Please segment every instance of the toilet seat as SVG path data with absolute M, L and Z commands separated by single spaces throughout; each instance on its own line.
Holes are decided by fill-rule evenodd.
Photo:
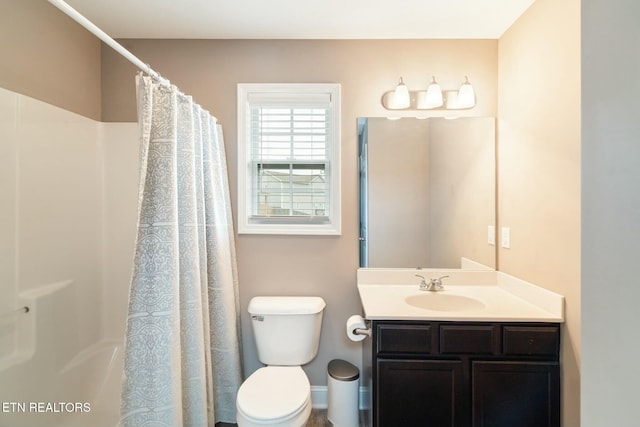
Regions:
M 236 405 L 239 427 L 269 426 L 274 427 L 300 427 L 305 423 L 311 411 L 311 403 L 310 384 L 306 375 L 300 366 L 269 366 L 257 370 L 242 384 L 238 392 Z

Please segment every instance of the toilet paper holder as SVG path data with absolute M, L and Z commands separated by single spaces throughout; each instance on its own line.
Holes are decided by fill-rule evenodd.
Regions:
M 359 335 L 365 335 L 370 337 L 372 336 L 372 332 L 370 328 L 366 329 L 359 328 L 355 328 L 353 331 L 354 334 Z
M 361 315 L 354 314 L 347 319 L 346 326 L 346 331 L 347 337 L 351 340 L 355 342 L 359 342 L 364 340 L 367 336 L 370 337 L 372 336 L 372 332 L 369 326 L 371 324 L 365 320 Z

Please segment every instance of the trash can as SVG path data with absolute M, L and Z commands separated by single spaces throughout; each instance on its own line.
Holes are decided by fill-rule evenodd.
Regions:
M 346 361 L 338 359 L 334 359 L 328 363 L 328 420 L 336 427 L 359 427 L 359 398 L 358 394 L 359 386 L 359 369 L 352 364 Z

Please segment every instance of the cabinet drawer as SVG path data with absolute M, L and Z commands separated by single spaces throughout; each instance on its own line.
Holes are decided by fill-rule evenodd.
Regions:
M 398 353 L 427 354 L 431 353 L 431 341 L 432 327 L 429 325 L 387 325 L 383 324 L 377 326 L 377 353 Z
M 557 356 L 559 353 L 559 328 L 555 326 L 503 326 L 503 351 L 505 355 L 520 355 L 543 356 Z
M 493 325 L 440 325 L 440 352 L 443 354 L 495 354 L 499 349 L 499 335 Z

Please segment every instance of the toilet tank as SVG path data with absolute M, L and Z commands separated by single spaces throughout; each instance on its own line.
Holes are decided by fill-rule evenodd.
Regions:
M 248 310 L 251 316 L 251 322 L 259 359 L 263 364 L 279 366 L 299 366 L 310 362 L 316 355 L 318 350 L 323 311 L 325 307 L 325 301 L 319 297 L 253 297 L 249 304 Z

